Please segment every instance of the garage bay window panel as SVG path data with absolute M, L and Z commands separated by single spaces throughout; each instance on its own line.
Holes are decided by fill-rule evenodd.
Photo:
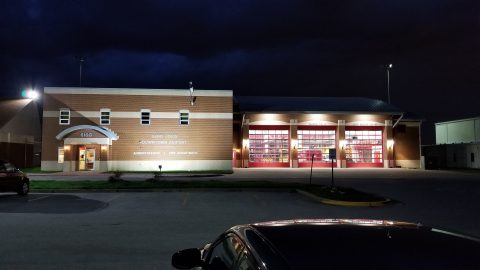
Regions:
M 313 155 L 314 163 L 329 163 L 332 161 L 329 157 L 329 149 L 336 149 L 336 130 L 308 130 L 297 130 L 298 138 L 298 160 L 299 164 L 311 164 Z
M 289 130 L 249 130 L 249 161 L 252 166 L 289 166 Z
M 381 130 L 345 130 L 345 155 L 347 163 L 354 166 L 356 164 L 364 164 L 366 167 L 370 164 L 374 166 L 383 164 L 383 136 Z

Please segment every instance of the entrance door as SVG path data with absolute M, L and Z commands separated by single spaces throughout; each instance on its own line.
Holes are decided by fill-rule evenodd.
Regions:
M 86 160 L 85 154 L 86 150 L 87 149 L 83 146 L 80 146 L 79 149 L 79 171 L 83 171 L 86 170 L 85 160 Z
M 85 162 L 86 170 L 94 170 L 95 166 L 95 149 L 86 149 L 85 156 L 86 157 Z
M 93 148 L 87 148 L 84 146 L 80 146 L 79 149 L 79 171 L 92 170 L 94 170 L 95 166 L 95 149 Z

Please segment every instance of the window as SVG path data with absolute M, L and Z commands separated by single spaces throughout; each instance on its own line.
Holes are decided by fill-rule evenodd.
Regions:
M 249 253 L 244 253 L 238 263 L 238 265 L 237 269 L 240 270 L 255 270 L 257 269 L 254 265 L 251 259 L 246 255 Z
M 471 161 L 472 163 L 475 162 L 475 157 L 474 153 L 471 153 Z
M 346 130 L 345 133 L 346 138 L 345 153 L 347 162 L 354 163 L 375 163 L 379 164 L 383 163 L 383 149 L 382 130 Z
M 12 164 L 8 162 L 4 162 L 6 163 L 0 163 L 0 172 L 15 172 L 15 166 Z
M 181 110 L 179 114 L 180 116 L 180 125 L 189 125 L 189 111 L 187 110 Z
M 232 269 L 234 265 L 241 253 L 243 249 L 243 244 L 236 237 L 232 236 L 228 236 L 217 243 L 210 254 L 208 259 L 208 263 L 209 269 Z
M 140 119 L 140 123 L 143 125 L 150 125 L 150 114 L 151 114 L 150 110 L 146 109 L 142 109 L 141 112 Z
M 60 147 L 58 149 L 58 163 L 64 163 L 64 148 Z
M 250 162 L 257 163 L 282 163 L 288 166 L 289 158 L 289 130 L 255 130 L 251 129 L 249 132 L 249 150 L 250 148 L 249 158 Z
M 110 125 L 110 118 L 111 110 L 109 109 L 101 109 L 100 112 L 100 124 L 103 125 Z
M 70 109 L 60 109 L 59 120 L 59 124 L 62 125 L 69 125 L 70 123 Z
M 335 130 L 298 130 L 298 163 L 306 163 L 310 164 L 313 155 L 314 159 L 314 162 L 323 162 L 330 163 L 331 161 L 329 154 L 329 149 L 336 148 L 335 144 L 336 132 Z

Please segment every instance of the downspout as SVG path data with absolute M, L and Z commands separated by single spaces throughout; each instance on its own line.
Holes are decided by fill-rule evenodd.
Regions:
M 396 167 L 396 163 L 395 150 L 394 146 L 392 146 L 392 156 L 394 169 Z M 392 127 L 392 133 L 394 129 L 402 119 L 404 117 L 404 113 L 403 112 L 397 121 L 396 121 Z M 393 137 L 393 134 L 392 135 Z
M 241 149 L 241 168 L 244 168 L 244 154 L 243 137 L 243 127 L 245 118 L 245 114 L 244 112 L 242 116 L 241 131 L 240 129 L 241 139 L 240 143 Z
M 392 127 L 392 129 L 396 127 L 397 124 L 401 121 L 404 116 L 404 114 L 403 112 L 399 118 Z

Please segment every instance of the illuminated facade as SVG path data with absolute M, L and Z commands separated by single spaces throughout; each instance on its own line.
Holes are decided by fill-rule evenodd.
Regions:
M 163 170 L 230 170 L 232 166 L 231 149 L 232 127 L 232 90 L 197 90 L 193 92 L 186 90 L 152 89 L 115 89 L 93 88 L 48 88 L 44 89 L 43 133 L 41 170 L 50 171 L 158 171 L 161 164 Z
M 356 167 L 382 167 L 386 168 L 397 167 L 420 168 L 420 120 L 405 119 L 405 114 L 396 108 L 381 101 L 362 98 L 318 98 L 314 97 L 304 98 L 280 97 L 236 97 L 238 105 L 238 112 L 235 123 L 234 154 L 234 164 L 238 167 L 311 167 L 331 167 L 333 159 L 335 167 L 343 168 Z
M 361 98 L 326 98 L 234 97 L 231 90 L 195 90 L 141 89 L 89 88 L 48 88 L 44 89 L 44 99 L 42 150 L 42 171 L 158 171 L 160 166 L 165 170 L 230 170 L 234 167 L 310 167 L 331 167 L 333 162 L 335 167 L 397 167 L 420 168 L 420 120 L 408 120 L 401 111 L 381 101 Z

